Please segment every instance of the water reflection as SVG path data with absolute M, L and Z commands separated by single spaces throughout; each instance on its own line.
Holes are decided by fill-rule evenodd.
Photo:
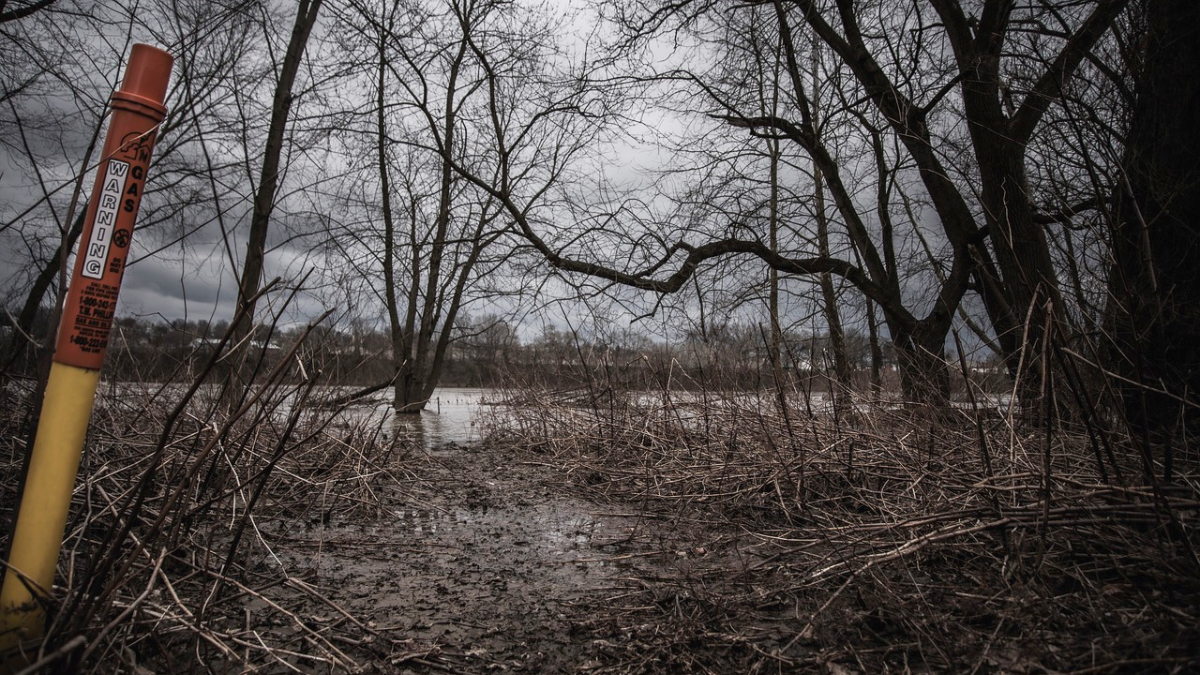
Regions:
M 477 416 L 488 391 L 481 389 L 441 388 L 435 390 L 424 412 L 420 414 L 395 414 L 389 401 L 377 401 L 374 406 L 357 409 L 353 414 L 381 422 L 387 431 L 390 440 L 396 443 L 431 450 L 448 443 L 465 444 L 480 440 Z
M 555 556 L 588 548 L 593 540 L 607 532 L 605 524 L 590 514 L 581 511 L 571 502 L 552 500 L 542 504 L 519 507 L 486 508 L 439 511 L 410 507 L 394 511 L 397 527 L 419 537 L 455 534 L 473 540 L 486 539 L 504 547 L 533 547 Z
M 383 413 L 385 417 L 391 416 L 386 420 L 389 438 L 394 445 L 402 445 L 408 447 L 419 447 L 427 450 L 432 448 L 435 444 L 431 442 L 427 433 L 425 422 L 421 415 L 396 415 L 390 409 Z

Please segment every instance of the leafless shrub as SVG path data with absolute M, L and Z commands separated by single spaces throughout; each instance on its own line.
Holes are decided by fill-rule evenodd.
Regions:
M 586 390 L 553 393 L 516 387 L 512 399 L 520 404 L 495 409 L 486 423 L 491 441 L 541 454 L 590 493 L 642 503 L 644 512 L 679 524 L 678 556 L 677 573 L 593 604 L 585 628 L 601 638 L 604 654 L 596 672 L 756 672 L 783 668 L 803 672 L 881 672 L 908 668 L 950 672 L 1178 672 L 1197 665 L 1192 647 L 1200 638 L 1200 566 L 1195 555 L 1200 496 L 1195 472 L 1167 484 L 1146 485 L 1115 481 L 1115 476 L 1140 476 L 1141 459 L 1132 449 L 1112 454 L 1106 475 L 1083 428 L 1022 426 L 1011 412 L 979 398 L 945 410 L 880 403 L 857 406 L 853 414 L 840 417 L 796 387 L 745 393 L 708 381 L 678 389 L 662 386 L 662 377 L 639 388 L 619 385 L 599 373 Z
M 350 654 L 338 638 L 349 631 L 361 643 L 364 627 L 304 579 L 303 562 L 278 555 L 274 543 L 289 523 L 324 523 L 332 518 L 367 517 L 382 508 L 379 489 L 402 478 L 387 464 L 393 453 L 379 422 L 348 422 L 320 400 L 335 393 L 318 387 L 316 364 L 303 364 L 294 349 L 269 368 L 261 368 L 240 399 L 233 402 L 219 376 L 220 352 L 191 383 L 121 383 L 104 386 L 93 417 L 64 543 L 58 578 L 47 612 L 51 619 L 43 641 L 23 646 L 36 671 L 89 672 L 144 672 L 169 667 L 185 654 L 211 670 L 286 672 L 314 666 L 349 671 L 359 668 L 362 654 Z M 3 486 L 16 486 L 20 468 L 21 406 L 7 407 L 2 421 L 9 446 Z M 322 622 L 299 608 L 318 605 L 340 619 Z M 8 388 L 5 395 L 24 404 L 34 392 Z

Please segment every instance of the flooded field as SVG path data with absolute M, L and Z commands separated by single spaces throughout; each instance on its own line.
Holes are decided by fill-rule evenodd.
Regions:
M 1195 494 L 1176 485 L 1156 499 L 1137 487 L 1097 484 L 1078 469 L 1095 459 L 1080 438 L 1070 439 L 1074 453 L 1041 479 L 1043 438 L 1018 436 L 994 418 L 985 456 L 970 409 L 938 425 L 904 407 L 839 420 L 819 413 L 829 404 L 819 396 L 783 403 L 768 393 L 620 393 L 571 390 L 521 392 L 501 406 L 498 391 L 440 389 L 422 416 L 393 416 L 385 396 L 348 405 L 334 403 L 344 390 L 319 390 L 298 410 L 295 386 L 266 391 L 226 438 L 213 389 L 165 447 L 163 467 L 189 467 L 202 480 L 217 467 L 229 467 L 207 491 L 227 499 L 197 524 L 185 520 L 209 508 L 203 501 L 178 509 L 181 536 L 155 558 L 141 554 L 96 625 L 116 625 L 139 602 L 135 621 L 120 625 L 132 672 L 384 673 L 551 673 L 653 675 L 681 673 L 1068 672 L 1190 672 L 1195 669 L 1197 587 L 1183 550 L 1152 529 L 1163 507 L 1194 533 Z M 173 404 L 164 394 L 112 387 L 100 406 L 83 494 L 113 513 L 157 435 L 152 415 L 165 416 Z M 178 492 L 178 473 L 162 474 L 166 494 Z M 131 532 L 155 534 L 155 523 L 144 517 Z M 287 441 L 288 427 L 299 418 L 302 430 Z

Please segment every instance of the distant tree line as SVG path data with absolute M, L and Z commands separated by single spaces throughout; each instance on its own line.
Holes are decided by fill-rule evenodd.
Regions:
M 554 388 L 577 388 L 599 378 L 635 389 L 669 386 L 680 389 L 716 385 L 751 389 L 773 384 L 775 371 L 768 332 L 763 326 L 731 323 L 702 332 L 692 331 L 671 342 L 653 340 L 631 329 L 582 334 L 549 326 L 523 340 L 513 325 L 490 315 L 478 321 L 468 318 L 455 327 L 439 386 L 474 387 L 544 386 Z M 393 345 L 386 328 L 357 321 L 341 327 L 317 326 L 305 337 L 305 327 L 274 328 L 255 324 L 240 344 L 228 341 L 223 353 L 242 353 L 271 367 L 303 338 L 296 357 L 326 385 L 359 387 L 387 381 L 395 376 Z M 231 327 L 230 322 L 124 316 L 116 319 L 104 369 L 104 377 L 119 381 L 159 382 L 195 376 L 214 356 Z M 785 333 L 779 346 L 782 362 L 778 366 L 790 379 L 813 379 L 808 386 L 825 391 L 835 379 L 833 348 L 829 334 Z M 896 359 L 889 343 L 874 350 L 866 334 L 850 331 L 843 336 L 850 369 L 862 390 L 895 384 Z M 0 325 L 2 344 L 15 340 L 11 326 Z M 997 371 L 996 363 L 972 364 L 981 374 Z M 26 360 L 13 370 L 33 375 L 33 362 Z M 43 311 L 34 329 L 48 321 Z

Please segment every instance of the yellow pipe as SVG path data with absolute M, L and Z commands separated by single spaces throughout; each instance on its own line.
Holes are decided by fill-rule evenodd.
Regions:
M 27 478 L 0 598 L 0 653 L 13 648 L 23 641 L 42 637 L 45 619 L 44 611 L 30 588 L 38 589 L 37 595 L 43 597 L 52 586 L 75 481 L 100 375 L 99 371 L 53 362 L 51 367 Z
M 45 627 L 45 602 L 51 591 L 78 468 L 128 254 L 130 242 L 159 123 L 166 117 L 165 101 L 173 59 L 168 52 L 139 43 L 132 48 L 122 83 L 111 99 L 112 115 L 88 210 L 56 340 L 54 354 L 29 467 L 0 598 L 0 658 L 13 654 L 22 641 L 42 638 Z M 2 665 L 12 670 L 21 656 L 15 655 Z

